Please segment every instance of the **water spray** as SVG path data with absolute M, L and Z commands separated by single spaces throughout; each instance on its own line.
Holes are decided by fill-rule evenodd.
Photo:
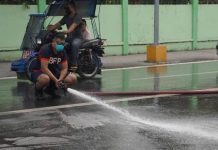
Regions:
M 152 121 L 148 119 L 144 119 L 139 117 L 135 115 L 130 114 L 129 112 L 125 110 L 111 105 L 99 99 L 81 92 L 73 89 L 67 88 L 67 90 L 69 93 L 88 100 L 94 102 L 99 105 L 103 106 L 106 108 L 114 111 L 125 117 L 130 121 L 131 121 L 144 125 L 159 128 L 170 131 L 180 133 L 184 133 L 191 136 L 202 137 L 214 140 L 218 140 L 218 133 L 215 132 L 211 133 L 211 131 L 203 130 L 205 129 L 196 128 L 195 126 L 191 126 L 186 124 L 174 124 L 166 122 Z M 218 93 L 218 90 L 209 90 L 209 89 L 206 91 L 210 91 L 209 93 L 213 94 Z M 196 92 L 191 92 L 192 94 L 196 94 L 196 93 L 200 94 L 199 92 L 204 92 L 200 91 Z M 140 94 L 143 95 L 143 93 Z
M 160 95 L 172 94 L 175 95 L 173 94 L 180 95 L 191 95 L 208 94 L 218 94 L 218 88 L 214 88 L 212 89 L 196 90 L 186 90 L 164 91 L 158 91 L 142 92 L 88 92 L 87 94 L 91 95 L 102 96 L 143 96 Z

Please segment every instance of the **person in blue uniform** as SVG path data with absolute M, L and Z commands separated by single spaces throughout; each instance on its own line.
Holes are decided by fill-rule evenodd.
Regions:
M 51 43 L 43 45 L 41 48 L 39 52 L 38 59 L 38 63 L 35 64 L 31 70 L 31 81 L 36 84 L 35 85 L 35 92 L 37 99 L 44 99 L 43 92 L 45 92 L 48 94 L 53 96 L 57 96 L 55 92 L 55 89 L 59 89 L 63 82 L 68 84 L 69 85 L 73 85 L 76 81 L 77 80 L 76 75 L 72 73 L 68 74 L 68 65 L 66 53 L 64 49 L 65 37 L 66 36 L 62 33 L 56 33 Z

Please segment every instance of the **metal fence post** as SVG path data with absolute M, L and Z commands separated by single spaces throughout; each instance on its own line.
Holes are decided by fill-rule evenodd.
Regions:
M 157 45 L 159 44 L 159 0 L 155 0 L 154 9 L 154 44 Z
M 128 40 L 128 0 L 122 0 L 122 31 L 123 47 L 122 54 L 124 55 L 128 55 L 129 51 Z
M 37 5 L 38 13 L 43 13 L 45 11 L 46 5 L 46 0 L 37 0 Z
M 192 41 L 193 39 L 192 45 L 192 49 L 197 49 L 198 35 L 198 12 L 199 0 L 192 0 Z

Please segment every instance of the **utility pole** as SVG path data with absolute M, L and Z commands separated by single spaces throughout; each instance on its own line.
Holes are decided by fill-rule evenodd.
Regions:
M 122 54 L 124 55 L 128 55 L 129 51 L 128 46 L 129 42 L 128 44 L 129 40 L 128 42 L 128 0 L 122 0 L 122 35 L 123 47 Z
M 43 13 L 45 11 L 46 5 L 46 0 L 37 0 L 37 7 L 38 13 Z
M 165 45 L 160 45 L 159 36 L 159 25 L 160 27 L 159 22 L 159 0 L 154 0 L 154 36 L 153 34 L 154 40 L 153 44 L 147 46 L 147 61 L 150 62 L 157 63 L 162 62 L 166 62 L 167 60 L 167 49 Z

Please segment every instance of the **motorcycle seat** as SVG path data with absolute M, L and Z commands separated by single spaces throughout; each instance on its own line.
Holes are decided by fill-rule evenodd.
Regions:
M 85 41 L 84 41 L 81 46 L 81 48 L 88 48 L 96 46 L 98 46 L 100 41 L 102 40 L 99 39 L 93 39 Z

